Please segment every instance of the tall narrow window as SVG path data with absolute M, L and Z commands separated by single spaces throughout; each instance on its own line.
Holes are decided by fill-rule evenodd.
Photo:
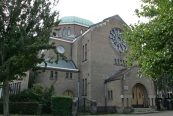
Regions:
M 83 29 L 81 29 L 80 34 L 84 33 L 83 32 Z
M 55 76 L 54 79 L 57 79 L 58 73 L 59 72 L 55 72 Z
M 120 65 L 119 60 L 118 58 L 117 61 L 117 65 Z
M 85 97 L 87 94 L 87 79 L 85 79 Z
M 123 65 L 122 62 L 121 58 L 120 61 L 120 65 Z
M 58 32 L 58 36 L 62 37 L 60 36 L 62 36 L 62 32 L 61 27 Z
M 53 71 L 51 71 L 50 74 L 50 79 L 53 79 Z
M 72 79 L 72 73 L 70 73 L 70 79 Z
M 66 77 L 68 80 L 69 74 L 69 73 L 66 73 Z
M 83 57 L 82 55 L 83 59 L 82 61 L 84 61 L 84 45 L 83 47 Z
M 72 34 L 71 33 L 70 27 L 68 27 L 68 35 Z
M 66 28 L 64 26 L 63 32 L 63 36 L 66 36 Z
M 122 60 L 123 64 L 123 66 L 125 66 L 125 62 L 126 61 Z
M 85 44 L 85 62 L 87 59 L 87 44 Z
M 111 99 L 113 99 L 113 93 L 111 89 L 110 94 Z
M 115 60 L 115 66 L 117 63 L 116 58 Z

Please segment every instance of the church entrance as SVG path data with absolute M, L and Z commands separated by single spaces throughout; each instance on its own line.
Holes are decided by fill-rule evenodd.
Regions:
M 132 90 L 132 107 L 136 108 L 147 107 L 148 107 L 148 105 L 147 98 L 148 98 L 147 95 L 148 97 L 147 92 L 144 86 L 143 85 L 138 83 L 138 84 L 135 85 Z

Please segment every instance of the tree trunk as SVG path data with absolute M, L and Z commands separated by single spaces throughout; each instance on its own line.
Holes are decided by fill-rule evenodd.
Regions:
M 4 76 L 3 83 L 3 116 L 9 116 L 9 78 L 7 75 L 5 78 Z

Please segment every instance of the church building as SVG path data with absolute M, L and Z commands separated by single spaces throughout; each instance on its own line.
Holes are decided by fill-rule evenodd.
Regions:
M 61 95 L 71 96 L 75 100 L 79 100 L 83 98 L 90 100 L 96 100 L 97 106 L 97 111 L 104 111 L 105 109 L 111 112 L 119 112 L 130 111 L 132 107 L 148 107 L 155 108 L 155 90 L 153 81 L 148 78 L 141 78 L 137 76 L 138 67 L 133 67 L 129 70 L 126 66 L 126 56 L 129 55 L 127 51 L 130 49 L 126 43 L 123 39 L 121 35 L 123 31 L 123 25 L 127 25 L 126 24 L 119 15 L 117 15 L 107 18 L 100 22 L 95 24 L 88 20 L 74 16 L 69 16 L 61 18 L 60 24 L 56 27 L 53 28 L 52 33 L 50 39 L 50 43 L 54 42 L 57 47 L 57 51 L 67 57 L 66 61 L 60 58 L 57 65 L 54 61 L 57 59 L 53 58 L 52 61 L 54 63 L 47 63 L 46 71 L 36 76 L 30 74 L 29 85 L 36 83 L 42 83 L 46 87 L 50 87 L 51 83 L 54 85 L 56 94 Z M 45 59 L 48 60 L 56 54 L 51 50 L 43 50 L 38 54 L 45 54 Z M 44 63 L 38 65 L 41 67 L 44 67 Z

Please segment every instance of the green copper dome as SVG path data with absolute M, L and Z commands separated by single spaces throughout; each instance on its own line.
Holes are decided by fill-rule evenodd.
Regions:
M 65 16 L 67 17 L 63 17 L 59 20 L 61 20 L 60 23 L 61 24 L 78 24 L 83 25 L 88 27 L 94 24 L 90 21 L 86 19 L 81 18 L 74 16 Z

